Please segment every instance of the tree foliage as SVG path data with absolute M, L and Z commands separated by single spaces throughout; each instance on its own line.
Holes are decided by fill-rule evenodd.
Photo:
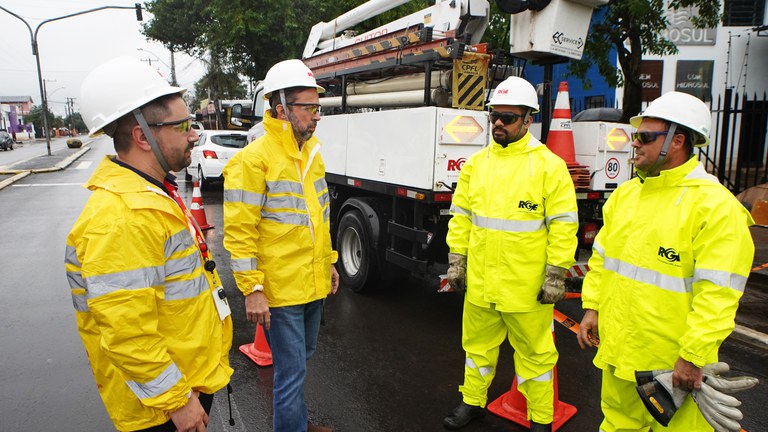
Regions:
M 25 118 L 27 122 L 32 123 L 35 129 L 36 138 L 43 137 L 45 129 L 43 119 L 43 109 L 42 105 L 35 105 L 30 108 L 29 114 Z M 50 128 L 62 127 L 64 125 L 63 121 L 60 117 L 56 117 L 49 109 L 46 112 L 47 121 Z
M 291 58 L 300 58 L 312 26 L 321 21 L 328 21 L 366 2 L 365 0 L 227 0 L 153 0 L 146 3 L 147 10 L 155 17 L 144 26 L 144 35 L 161 43 L 167 47 L 199 58 L 210 57 L 209 66 L 216 64 L 226 75 L 238 74 L 252 81 L 263 78 L 269 68 L 277 62 Z M 396 18 L 429 6 L 432 2 L 428 0 L 415 0 L 354 27 L 356 31 L 365 31 L 379 26 Z M 215 70 L 209 70 L 208 82 L 217 75 Z
M 677 54 L 677 47 L 668 40 L 664 39 L 661 32 L 668 27 L 667 11 L 693 6 L 698 8 L 698 15 L 690 17 L 692 24 L 699 28 L 716 27 L 720 19 L 720 0 L 612 0 L 600 9 L 605 9 L 605 14 L 599 22 L 593 21 L 585 47 L 583 59 L 570 63 L 569 69 L 572 74 L 584 80 L 589 67 L 594 64 L 610 86 L 623 86 L 624 90 L 622 121 L 627 121 L 632 116 L 640 112 L 642 101 L 640 75 L 643 54 L 662 55 Z M 621 69 L 617 70 L 611 64 L 609 56 L 613 52 L 612 48 L 616 50 Z

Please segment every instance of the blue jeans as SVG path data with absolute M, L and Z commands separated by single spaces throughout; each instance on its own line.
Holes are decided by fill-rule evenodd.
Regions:
M 272 351 L 274 373 L 273 396 L 273 424 L 274 432 L 306 432 L 308 417 L 304 394 L 304 385 L 307 369 L 307 362 L 316 349 L 322 308 L 322 299 L 303 305 L 270 308 L 271 328 L 264 333 Z

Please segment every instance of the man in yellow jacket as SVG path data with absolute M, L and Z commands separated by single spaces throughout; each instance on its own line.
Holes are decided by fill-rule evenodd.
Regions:
M 274 432 L 290 432 L 328 430 L 308 423 L 307 409 L 304 397 L 304 382 L 307 370 L 307 361 L 316 349 L 323 299 L 338 289 L 338 274 L 333 266 L 338 256 L 331 248 L 329 195 L 319 143 L 313 134 L 320 117 L 319 93 L 325 90 L 316 84 L 313 73 L 300 61 L 293 59 L 278 63 L 269 70 L 264 81 L 265 99 L 270 101 L 271 110 L 265 114 L 264 123 L 265 134 L 251 143 L 230 160 L 224 170 L 225 183 L 224 198 L 225 247 L 231 254 L 231 266 L 238 286 L 245 296 L 247 320 L 264 326 L 273 357 L 274 375 L 273 396 Z
M 192 146 L 199 137 L 190 127 L 192 118 L 181 95 L 186 90 L 171 86 L 152 69 L 133 58 L 124 57 L 112 60 L 94 69 L 83 82 L 80 100 L 81 112 L 92 137 L 104 133 L 113 138 L 117 156 L 105 157 L 85 186 L 94 192 L 66 240 L 66 269 L 78 326 L 100 395 L 116 428 L 122 431 L 204 431 L 214 393 L 228 385 L 232 371 L 228 359 L 232 336 L 232 323 L 226 303 L 218 294 L 223 291 L 201 234 L 179 197 L 171 171 L 178 171 L 189 165 Z
M 599 332 L 599 347 L 593 363 L 602 370 L 602 407 L 604 418 L 599 430 L 607 432 L 660 430 L 695 432 L 712 430 L 691 397 L 687 396 L 665 429 L 644 408 L 636 389 L 634 371 L 673 369 L 673 386 L 688 391 L 701 388 L 703 365 L 717 362 L 719 346 L 734 328 L 734 316 L 752 264 L 754 247 L 748 227 L 754 223 L 749 213 L 717 179 L 706 172 L 693 153 L 693 147 L 709 145 L 711 114 L 706 105 L 694 96 L 670 91 L 652 102 L 642 114 L 632 118 L 631 123 L 638 131 L 632 135 L 637 177 L 619 186 L 603 207 L 604 225 L 596 237 L 583 290 L 583 306 L 586 310 L 578 336 L 582 348 L 594 346 Z
M 455 430 L 484 415 L 488 389 L 495 375 L 500 344 L 507 338 L 514 349 L 514 362 L 519 391 L 526 397 L 532 431 L 551 431 L 554 403 L 553 372 L 558 356 L 552 336 L 553 304 L 565 297 L 564 277 L 568 267 L 572 265 L 577 243 L 578 218 L 574 186 L 565 162 L 530 134 L 531 114 L 539 111 L 536 90 L 522 78 L 510 77 L 498 86 L 490 100 L 493 143 L 471 157 L 463 165 L 452 204 L 447 242 L 450 249 L 448 279 L 451 286 L 460 292 L 466 288 L 462 322 L 462 344 L 466 354 L 464 385 L 459 388 L 464 400 L 443 421 L 444 426 Z

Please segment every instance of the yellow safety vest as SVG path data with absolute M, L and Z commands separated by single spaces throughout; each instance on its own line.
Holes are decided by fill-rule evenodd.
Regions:
M 224 168 L 224 219 L 225 227 L 224 246 L 231 254 L 232 270 L 239 289 L 246 295 L 252 294 L 254 286 L 262 285 L 270 307 L 304 304 L 326 297 L 330 290 L 330 266 L 337 260 L 337 253 L 331 249 L 329 195 L 318 141 L 314 136 L 299 149 L 289 122 L 275 119 L 268 112 L 264 120 L 265 134 L 236 154 Z
M 671 369 L 679 357 L 700 366 L 717 361 L 719 346 L 734 328 L 734 316 L 745 287 L 754 255 L 754 246 L 748 226 L 754 223 L 749 213 L 715 177 L 707 173 L 694 157 L 681 166 L 661 172 L 659 176 L 643 178 L 644 174 L 621 185 L 610 197 L 604 207 L 604 225 L 597 236 L 583 289 L 583 307 L 598 311 L 600 344 L 594 363 L 599 369 L 614 366 L 617 377 L 634 382 L 635 370 Z
M 546 264 L 567 268 L 573 264 L 577 241 L 578 219 L 574 185 L 564 161 L 527 132 L 524 137 L 504 148 L 495 142 L 470 157 L 463 165 L 452 204 L 447 242 L 451 252 L 467 256 L 467 299 L 477 306 L 488 307 L 493 303 L 497 310 L 504 312 L 527 312 L 552 306 L 540 304 L 536 299 L 543 282 Z

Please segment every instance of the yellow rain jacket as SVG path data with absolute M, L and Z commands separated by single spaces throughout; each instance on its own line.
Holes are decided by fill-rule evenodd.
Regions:
M 470 157 L 462 167 L 456 191 L 453 197 L 447 242 L 451 252 L 467 256 L 467 300 L 476 305 L 488 308 L 492 303 L 499 312 L 526 312 L 553 307 L 540 304 L 536 299 L 543 282 L 546 264 L 567 268 L 573 264 L 577 241 L 578 219 L 574 185 L 564 161 L 529 133 L 518 141 L 510 144 L 505 148 L 495 142 Z
M 615 376 L 633 382 L 635 370 L 671 369 L 679 356 L 699 367 L 717 361 L 719 346 L 734 328 L 734 317 L 753 261 L 754 247 L 748 227 L 754 223 L 749 213 L 717 179 L 706 172 L 694 157 L 681 166 L 661 172 L 659 176 L 645 178 L 644 174 L 621 185 L 610 197 L 603 209 L 605 224 L 597 235 L 583 288 L 583 308 L 598 311 L 600 345 L 593 363 L 599 368 L 616 367 Z
M 264 120 L 265 134 L 236 154 L 224 168 L 224 217 L 225 225 L 224 246 L 231 254 L 232 270 L 239 289 L 247 296 L 251 294 L 255 286 L 262 286 L 270 307 L 278 307 L 305 304 L 326 297 L 330 290 L 330 265 L 336 262 L 337 254 L 331 249 L 329 195 L 325 177 L 325 167 L 319 152 L 321 144 L 314 136 L 299 149 L 289 122 L 276 119 L 268 111 Z
M 226 386 L 233 371 L 229 366 L 228 355 L 232 339 L 232 322 L 230 317 L 220 321 L 212 296 L 215 276 L 203 269 L 203 260 L 187 218 L 177 203 L 163 191 L 139 175 L 105 157 L 85 185 L 93 193 L 67 239 L 65 264 L 78 326 L 100 395 L 116 428 L 127 431 L 147 428 L 167 422 L 170 413 L 186 405 L 190 390 L 211 394 Z

